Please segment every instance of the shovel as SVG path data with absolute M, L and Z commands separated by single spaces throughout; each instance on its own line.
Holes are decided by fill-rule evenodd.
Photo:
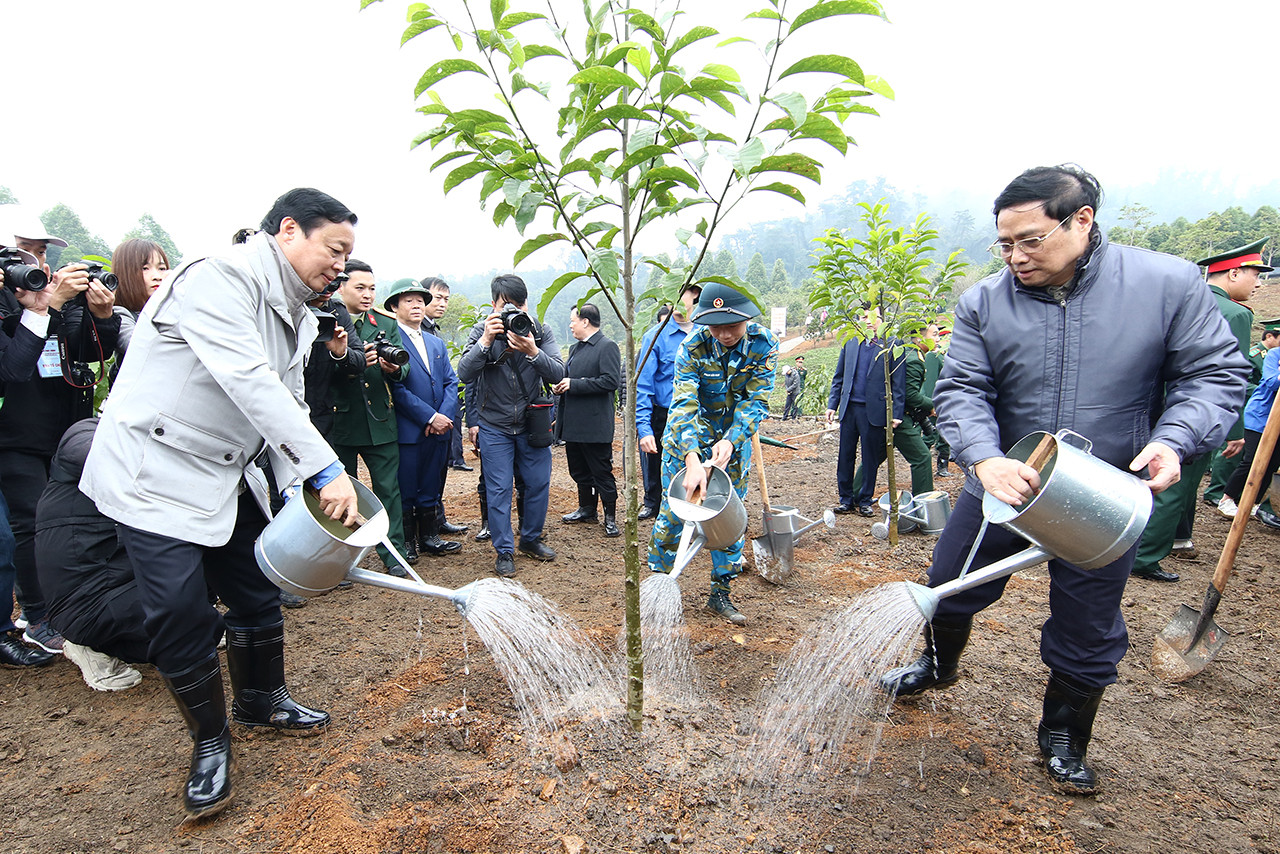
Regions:
M 1201 672 L 1215 657 L 1230 635 L 1217 626 L 1213 619 L 1227 582 L 1233 570 L 1235 560 L 1250 514 L 1244 509 L 1253 507 L 1280 431 L 1279 398 L 1273 403 L 1242 493 L 1238 511 L 1234 519 L 1210 584 L 1206 591 L 1200 612 L 1186 605 L 1180 605 L 1178 613 L 1155 639 L 1152 657 L 1152 669 L 1158 677 L 1170 682 L 1182 682 Z

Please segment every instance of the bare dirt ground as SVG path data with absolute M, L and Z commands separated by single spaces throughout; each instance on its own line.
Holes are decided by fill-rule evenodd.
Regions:
M 609 725 L 566 725 L 560 754 L 572 743 L 580 761 L 564 772 L 522 731 L 511 693 L 462 617 L 439 601 L 358 585 L 287 612 L 290 686 L 297 697 L 331 710 L 334 726 L 313 740 L 235 731 L 238 769 L 234 802 L 219 818 L 197 824 L 181 823 L 180 791 L 190 747 L 177 711 L 151 667 L 138 688 L 121 694 L 94 694 L 68 661 L 34 672 L 0 671 L 0 851 L 39 854 L 110 851 L 151 852 L 791 852 L 938 851 L 961 852 L 1264 852 L 1280 850 L 1275 766 L 1280 756 L 1280 687 L 1277 683 L 1276 533 L 1252 521 L 1216 619 L 1232 636 L 1207 671 L 1183 685 L 1162 684 L 1150 671 L 1152 640 L 1184 601 L 1198 608 L 1228 529 L 1227 520 L 1202 504 L 1195 535 L 1199 559 L 1166 563 L 1184 576 L 1178 585 L 1132 580 L 1123 605 L 1132 647 L 1102 705 L 1090 754 L 1104 787 L 1093 799 L 1053 791 L 1036 761 L 1035 733 L 1046 672 L 1036 651 L 1048 593 L 1043 566 L 1014 577 L 1003 600 L 979 616 L 960 684 L 893 710 L 869 770 L 854 755 L 821 777 L 790 781 L 768 795 L 743 783 L 739 771 L 757 713 L 756 698 L 808 625 L 875 584 L 919 577 L 928 565 L 932 538 L 906 534 L 896 552 L 869 534 L 871 520 L 841 516 L 836 531 L 807 534 L 797 549 L 798 575 L 781 588 L 748 574 L 733 584 L 733 598 L 751 622 L 736 628 L 702 610 L 708 586 L 707 558 L 700 557 L 680 581 L 705 703 L 684 706 L 651 696 L 639 736 L 622 727 L 621 699 Z M 566 610 L 603 650 L 612 653 L 622 621 L 622 540 L 605 540 L 597 528 L 561 525 L 559 515 L 574 508 L 574 492 L 557 449 L 548 536 L 560 559 L 544 565 L 517 557 L 518 581 Z M 834 502 L 835 440 L 830 435 L 797 451 L 765 448 L 772 498 L 814 518 Z M 452 587 L 492 574 L 493 549 L 468 537 L 461 555 L 417 564 L 428 581 Z M 447 491 L 451 519 L 476 523 L 475 475 L 454 472 Z M 802 433 L 809 422 L 766 423 L 773 436 Z M 754 485 L 748 499 L 751 535 L 759 534 L 759 500 Z M 954 494 L 960 478 L 938 483 Z

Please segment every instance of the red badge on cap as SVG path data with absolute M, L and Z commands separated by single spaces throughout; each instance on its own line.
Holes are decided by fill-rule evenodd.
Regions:
M 716 308 L 722 308 L 724 305 L 724 300 L 721 298 L 717 298 L 713 300 L 713 306 Z

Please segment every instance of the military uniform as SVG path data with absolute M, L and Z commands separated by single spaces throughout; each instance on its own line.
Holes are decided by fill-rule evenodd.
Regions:
M 933 391 L 943 366 L 945 353 L 937 348 L 924 353 L 925 375 L 921 393 L 932 400 Z M 926 442 L 937 450 L 937 471 L 940 476 L 949 477 L 950 447 L 940 433 L 935 430 L 933 434 L 925 438 Z M 931 416 L 931 420 L 936 428 L 936 416 Z
M 675 551 L 683 525 L 670 508 L 667 495 L 672 479 L 684 467 L 688 453 L 695 453 L 704 461 L 710 457 L 712 447 L 723 438 L 735 447 L 725 470 L 739 496 L 745 496 L 751 459 L 751 438 L 768 413 L 768 397 L 773 388 L 779 344 L 772 331 L 754 322 L 748 322 L 744 336 L 731 348 L 725 349 L 707 327 L 733 321 L 721 316 L 726 311 L 735 311 L 744 319 L 751 317 L 740 309 L 751 310 L 751 304 L 731 289 L 713 283 L 702 292 L 692 320 L 698 324 L 678 352 L 675 365 L 672 401 L 662 442 L 662 502 L 652 532 L 648 561 L 651 571 L 670 572 L 674 567 Z M 726 606 L 730 581 L 742 571 L 744 537 L 725 549 L 712 551 L 712 597 L 707 606 L 737 623 L 745 621 L 730 604 L 726 610 L 715 603 L 722 600 Z
M 354 475 L 357 471 L 357 457 L 363 458 L 370 475 L 372 490 L 385 507 L 389 518 L 389 538 L 397 550 L 404 555 L 402 504 L 398 480 L 399 458 L 397 425 L 389 382 L 401 382 L 408 376 L 408 364 L 402 366 L 393 374 L 385 374 L 378 361 L 354 378 L 335 377 L 333 384 L 335 411 L 329 440 L 345 469 Z M 381 331 L 389 343 L 402 348 L 403 343 L 395 320 L 369 311 L 352 319 L 360 341 L 370 343 Z M 377 550 L 386 568 L 403 571 L 387 549 L 379 544 Z
M 1158 561 L 1171 554 L 1175 539 L 1190 541 L 1196 507 L 1195 503 L 1200 484 L 1214 457 L 1222 454 L 1220 449 L 1214 454 L 1206 454 L 1182 461 L 1180 481 L 1155 496 L 1153 510 L 1138 546 L 1132 572 L 1135 576 L 1160 581 L 1178 581 L 1178 576 L 1161 568 Z M 1212 284 L 1208 287 L 1238 344 L 1241 354 L 1247 357 L 1249 353 L 1253 316 L 1252 310 L 1233 300 L 1222 287 Z M 1259 242 L 1196 262 L 1211 273 L 1227 270 L 1240 265 L 1262 244 Z M 1226 437 L 1228 442 L 1244 438 L 1243 409 Z M 1226 458 L 1223 463 L 1230 463 L 1232 458 Z
M 912 413 L 929 413 L 933 408 L 932 399 L 923 392 L 926 373 L 926 364 L 918 354 L 914 356 L 909 348 L 905 358 L 905 398 L 904 417 L 901 422 L 893 431 L 894 446 L 908 463 L 911 470 L 911 490 L 914 496 L 934 490 L 932 457 L 922 430 Z M 863 471 L 863 467 L 860 463 L 852 487 L 855 495 L 860 493 Z

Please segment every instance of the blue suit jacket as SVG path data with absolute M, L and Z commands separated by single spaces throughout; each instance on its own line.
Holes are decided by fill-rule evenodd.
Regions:
M 828 409 L 837 411 L 839 420 L 843 419 L 851 399 L 860 351 L 860 340 L 853 338 L 845 344 L 839 356 L 829 396 Z M 876 356 L 867 379 L 866 405 L 868 421 L 873 426 L 886 427 L 884 357 Z M 906 376 L 904 356 L 900 356 L 892 360 L 891 380 L 894 400 L 893 405 L 894 418 L 900 420 L 904 417 L 905 385 Z M 887 346 L 893 346 L 896 342 L 888 342 Z
M 422 336 L 430 361 L 430 371 L 423 362 L 416 348 L 408 338 L 407 333 L 403 335 L 405 348 L 410 355 L 409 374 L 403 382 L 391 384 L 394 399 L 399 443 L 412 444 L 424 439 L 450 440 L 450 433 L 429 437 L 425 435 L 426 425 L 438 411 L 457 423 L 459 415 L 457 376 L 450 362 L 445 343 L 427 331 Z

